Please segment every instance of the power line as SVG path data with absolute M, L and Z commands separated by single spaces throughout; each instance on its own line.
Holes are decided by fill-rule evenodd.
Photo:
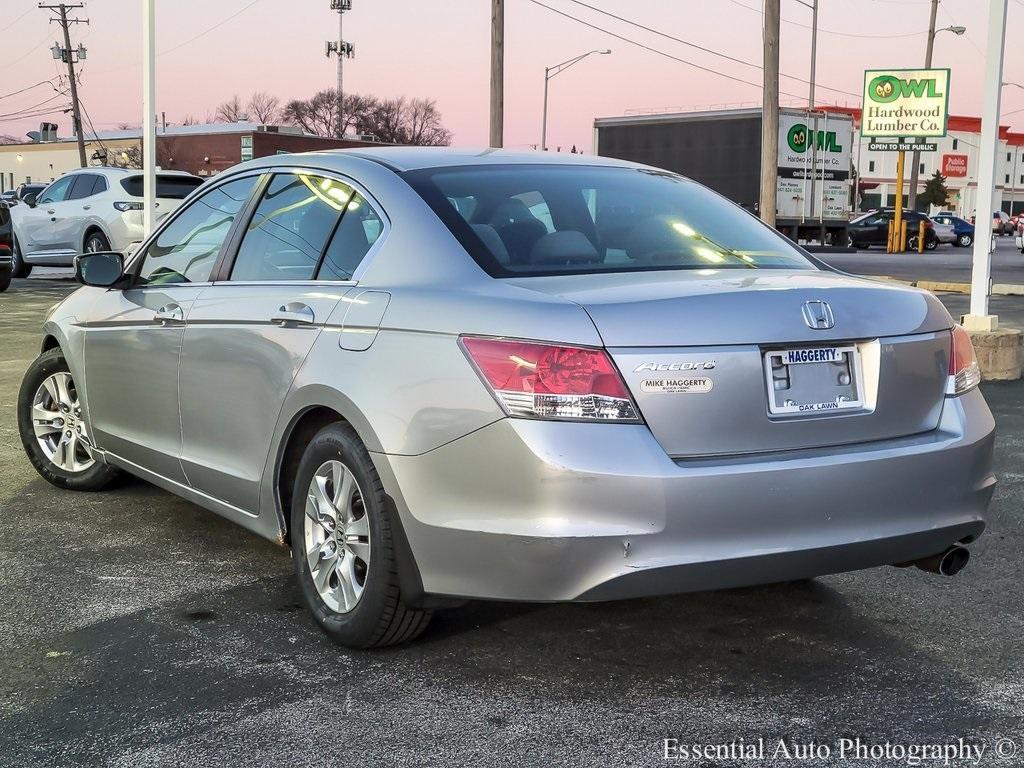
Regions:
M 3 32 L 9 29 L 19 22 L 19 21 L 30 13 L 34 9 L 30 7 L 4 27 L 0 28 L 0 32 Z
M 227 17 L 209 27 L 202 32 L 178 44 L 157 53 L 161 55 L 177 50 L 205 36 L 260 2 L 260 0 L 253 0 Z
M 32 90 L 44 84 L 48 84 L 55 88 L 51 80 L 44 80 L 30 86 L 5 94 L 0 95 L 0 99 L 5 98 Z
M 624 36 L 547 5 L 537 0 L 528 0 L 532 3 L 559 15 L 645 50 L 705 72 L 760 89 L 763 84 L 731 75 L 674 55 Z M 780 90 L 780 94 L 800 99 L 805 98 L 789 93 Z
M 594 6 L 580 0 L 568 0 L 576 4 L 651 33 L 721 58 L 762 71 L 764 67 L 754 62 L 747 61 L 669 34 Z M 817 82 L 818 87 L 835 92 L 860 98 L 861 94 L 830 87 Z M 780 73 L 784 77 L 806 84 L 811 83 L 806 78 Z
M 67 92 L 57 92 L 57 94 L 33 105 L 32 105 L 18 109 L 13 112 L 0 115 L 0 117 L 12 117 L 17 115 L 20 113 L 27 113 L 35 110 L 54 101 L 59 98 L 66 96 Z
M 818 32 L 846 37 L 857 38 L 884 39 L 893 39 L 914 37 L 927 34 L 927 31 L 923 31 L 888 35 L 844 32 L 844 31 L 825 29 L 818 26 Z M 728 0 L 738 6 L 763 16 L 763 11 L 758 8 L 749 6 L 737 0 Z M 788 24 L 806 29 L 812 29 L 811 25 L 801 23 L 782 18 L 781 21 Z

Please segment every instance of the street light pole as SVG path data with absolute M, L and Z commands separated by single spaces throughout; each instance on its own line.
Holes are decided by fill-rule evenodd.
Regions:
M 156 155 L 155 66 L 155 0 L 143 0 L 143 134 L 142 138 L 143 170 L 143 236 L 147 237 L 152 231 L 155 218 L 155 177 Z
M 929 70 L 932 65 L 934 42 L 937 33 L 941 31 L 949 31 L 959 36 L 965 34 L 966 28 L 961 26 L 951 26 L 937 30 L 935 27 L 939 0 L 931 0 L 930 19 L 924 68 Z M 907 208 L 914 210 L 916 205 L 917 190 L 919 177 L 920 157 L 919 149 L 912 152 L 912 164 Z
M 970 331 L 992 331 L 997 327 L 998 318 L 989 314 L 992 239 L 991 232 L 991 219 L 995 186 L 995 169 L 998 144 L 1002 76 L 1005 47 L 1005 30 L 1008 0 L 989 0 L 988 38 L 985 50 L 985 66 L 982 127 L 976 207 L 978 227 L 988 230 L 988 237 L 976 236 L 973 248 L 973 259 L 970 313 L 963 318 L 965 327 Z
M 546 137 L 548 106 L 548 86 L 550 79 L 563 72 L 575 64 L 593 54 L 606 55 L 611 53 L 611 49 L 605 49 L 603 50 L 592 50 L 574 57 L 554 66 L 545 68 L 544 96 L 543 105 L 542 133 L 541 146 L 542 151 L 547 151 Z

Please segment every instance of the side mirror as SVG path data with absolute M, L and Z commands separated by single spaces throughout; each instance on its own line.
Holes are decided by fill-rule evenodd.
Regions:
M 36 207 L 37 203 L 37 192 L 27 192 L 24 197 L 20 200 L 31 208 Z
M 75 275 L 78 282 L 84 285 L 98 287 L 110 287 L 117 283 L 124 275 L 124 258 L 122 254 L 117 252 L 95 252 L 80 255 L 75 258 Z

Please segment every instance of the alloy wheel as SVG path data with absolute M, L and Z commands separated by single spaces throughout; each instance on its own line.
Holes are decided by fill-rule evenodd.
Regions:
M 95 253 L 107 250 L 103 241 L 99 235 L 93 235 L 88 238 L 84 249 L 86 253 Z
M 95 462 L 92 452 L 92 442 L 81 409 L 79 397 L 71 373 L 57 372 L 46 378 L 37 389 L 32 406 L 32 425 L 37 442 L 44 454 L 54 466 L 68 473 L 79 473 L 89 469 Z
M 346 614 L 357 605 L 365 588 L 370 556 L 370 528 L 362 493 L 352 471 L 340 461 L 331 460 L 322 464 L 313 476 L 307 494 L 304 531 L 305 554 L 314 585 L 321 599 L 333 611 Z

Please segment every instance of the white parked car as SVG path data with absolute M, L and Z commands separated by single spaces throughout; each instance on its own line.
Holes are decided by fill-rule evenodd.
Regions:
M 129 253 L 143 240 L 143 175 L 137 170 L 110 168 L 84 168 L 63 175 L 38 193 L 24 195 L 20 204 L 11 208 L 14 237 L 13 271 L 16 277 L 26 277 L 34 265 L 71 266 L 75 256 L 82 253 L 112 250 Z M 184 172 L 162 171 L 157 174 L 156 197 L 156 220 L 160 219 L 177 208 L 185 197 L 202 183 L 202 179 Z

